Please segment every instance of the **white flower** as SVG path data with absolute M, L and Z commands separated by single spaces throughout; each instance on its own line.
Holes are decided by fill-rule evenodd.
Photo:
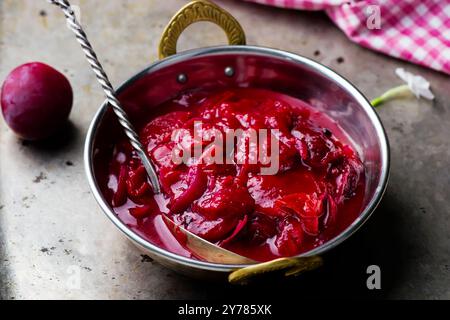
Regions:
M 395 71 L 396 75 L 407 83 L 408 86 L 411 91 L 417 98 L 424 97 L 425 99 L 432 100 L 435 98 L 433 94 L 430 89 L 430 83 L 426 79 L 421 76 L 412 74 L 412 73 L 406 71 L 402 68 L 397 68 Z
M 406 71 L 402 68 L 397 68 L 395 71 L 396 75 L 407 83 L 391 89 L 387 91 L 379 97 L 371 101 L 372 105 L 375 107 L 387 101 L 394 99 L 401 98 L 414 94 L 418 98 L 422 97 L 429 100 L 433 100 L 435 98 L 430 88 L 430 83 L 426 79 L 421 76 L 415 75 L 411 73 Z

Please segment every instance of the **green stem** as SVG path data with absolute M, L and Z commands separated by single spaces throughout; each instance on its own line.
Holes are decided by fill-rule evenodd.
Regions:
M 372 100 L 371 103 L 373 107 L 376 107 L 380 105 L 384 102 L 382 97 L 380 97 L 382 96 L 378 97 Z
M 386 102 L 394 99 L 401 98 L 412 94 L 411 93 L 409 86 L 405 84 L 391 89 L 387 91 L 383 94 L 380 96 L 372 100 L 371 103 L 373 107 L 376 107 Z

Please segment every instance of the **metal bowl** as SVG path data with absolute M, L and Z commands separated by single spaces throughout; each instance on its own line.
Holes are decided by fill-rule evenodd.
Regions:
M 348 81 L 330 69 L 310 59 L 288 52 L 267 48 L 251 46 L 219 46 L 188 51 L 174 55 L 153 64 L 127 81 L 117 90 L 124 105 L 133 118 L 138 119 L 139 113 L 155 107 L 185 90 L 200 88 L 235 87 L 252 87 L 265 88 L 287 94 L 306 101 L 335 120 L 346 132 L 365 165 L 366 187 L 363 208 L 358 218 L 345 230 L 337 236 L 324 244 L 299 256 L 321 255 L 341 243 L 355 232 L 370 216 L 381 199 L 386 187 L 389 171 L 389 147 L 386 135 L 379 118 L 368 100 Z M 117 216 L 105 198 L 100 187 L 101 173 L 105 166 L 103 151 L 112 145 L 120 131 L 114 116 L 105 101 L 95 116 L 90 126 L 86 139 L 84 159 L 89 184 L 98 203 L 110 220 L 130 239 L 157 261 L 175 270 L 192 276 L 211 277 L 223 276 L 234 270 L 246 266 L 217 264 L 195 260 L 177 255 L 158 247 L 144 239 L 126 226 Z
M 256 267 L 260 271 L 267 271 L 267 266 L 274 270 L 274 264 L 281 265 L 302 263 L 307 260 L 300 257 L 318 257 L 342 242 L 355 232 L 370 216 L 381 199 L 386 187 L 389 171 L 389 147 L 386 135 L 380 120 L 368 101 L 352 84 L 330 69 L 312 60 L 292 53 L 263 47 L 245 46 L 245 35 L 239 23 L 227 12 L 207 0 L 195 0 L 184 7 L 173 17 L 163 34 L 159 48 L 159 55 L 163 60 L 156 62 L 124 83 L 117 91 L 120 99 L 132 121 L 137 122 L 151 109 L 184 91 L 200 88 L 204 89 L 234 87 L 248 87 L 265 88 L 292 96 L 308 102 L 318 110 L 325 113 L 339 124 L 348 135 L 349 140 L 358 152 L 365 165 L 365 192 L 363 208 L 358 218 L 345 230 L 337 236 L 324 244 L 295 258 L 285 258 L 248 269 L 240 270 L 242 274 L 254 272 Z M 231 271 L 247 267 L 246 265 L 229 265 L 204 262 L 177 255 L 150 243 L 132 230 L 118 218 L 106 199 L 101 187 L 106 185 L 107 168 L 106 164 L 115 141 L 123 134 L 112 111 L 105 101 L 95 116 L 87 134 L 84 157 L 87 177 L 94 196 L 104 212 L 123 233 L 150 256 L 162 264 L 182 273 L 203 278 L 219 278 L 227 276 Z M 210 21 L 219 25 L 227 34 L 231 46 L 222 46 L 193 50 L 176 54 L 176 43 L 181 33 L 191 24 L 199 21 Z

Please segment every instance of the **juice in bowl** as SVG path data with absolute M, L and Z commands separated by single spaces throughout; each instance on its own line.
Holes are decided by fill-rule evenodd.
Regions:
M 279 50 L 241 45 L 244 37 L 237 22 L 221 9 L 208 1 L 195 1 L 181 10 L 165 30 L 160 48 L 161 59 L 128 81 L 118 89 L 121 101 L 139 132 L 141 141 L 156 168 L 163 192 L 155 197 L 147 179 L 145 170 L 105 103 L 93 120 L 86 140 L 85 159 L 89 181 L 96 199 L 109 218 L 132 240 L 158 261 L 180 272 L 201 277 L 221 277 L 248 265 L 230 265 L 204 261 L 186 247 L 182 236 L 172 232 L 163 219 L 165 214 L 177 224 L 206 240 L 258 262 L 281 262 L 291 267 L 306 257 L 317 257 L 349 237 L 371 214 L 381 198 L 386 186 L 389 168 L 387 139 L 381 124 L 370 104 L 350 83 L 329 69 L 309 59 Z M 177 19 L 181 14 L 191 18 L 190 23 L 200 20 L 218 21 L 212 11 L 231 18 L 224 28 L 235 45 L 206 48 L 174 54 L 177 37 L 188 24 L 186 19 Z

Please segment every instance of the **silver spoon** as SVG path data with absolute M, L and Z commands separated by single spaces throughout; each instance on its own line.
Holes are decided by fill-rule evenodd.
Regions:
M 107 100 L 112 108 L 117 117 L 120 124 L 134 149 L 136 150 L 145 168 L 149 178 L 155 195 L 161 194 L 161 190 L 159 180 L 153 165 L 147 155 L 134 127 L 131 123 L 128 116 L 122 107 L 110 82 L 107 75 L 97 57 L 81 25 L 77 20 L 75 13 L 68 0 L 48 0 L 48 2 L 57 6 L 62 10 L 67 20 L 69 29 L 73 31 L 84 52 L 87 59 L 106 95 Z M 163 215 L 165 221 L 169 228 L 174 232 L 181 231 L 186 237 L 186 241 L 185 245 L 197 256 L 207 261 L 216 263 L 233 264 L 248 264 L 255 263 L 255 261 L 227 250 L 201 238 L 182 227 L 177 225 L 167 216 Z
M 138 154 L 146 170 L 155 194 L 159 194 L 161 192 L 160 185 L 156 172 L 143 147 L 135 130 L 121 104 L 117 98 L 115 91 L 112 86 L 88 39 L 79 22 L 77 21 L 76 16 L 69 2 L 65 0 L 47 0 L 52 4 L 56 5 L 61 8 L 65 15 L 70 29 L 75 33 L 76 37 L 82 48 L 90 65 L 94 72 L 106 95 L 107 100 L 115 113 L 131 144 Z

